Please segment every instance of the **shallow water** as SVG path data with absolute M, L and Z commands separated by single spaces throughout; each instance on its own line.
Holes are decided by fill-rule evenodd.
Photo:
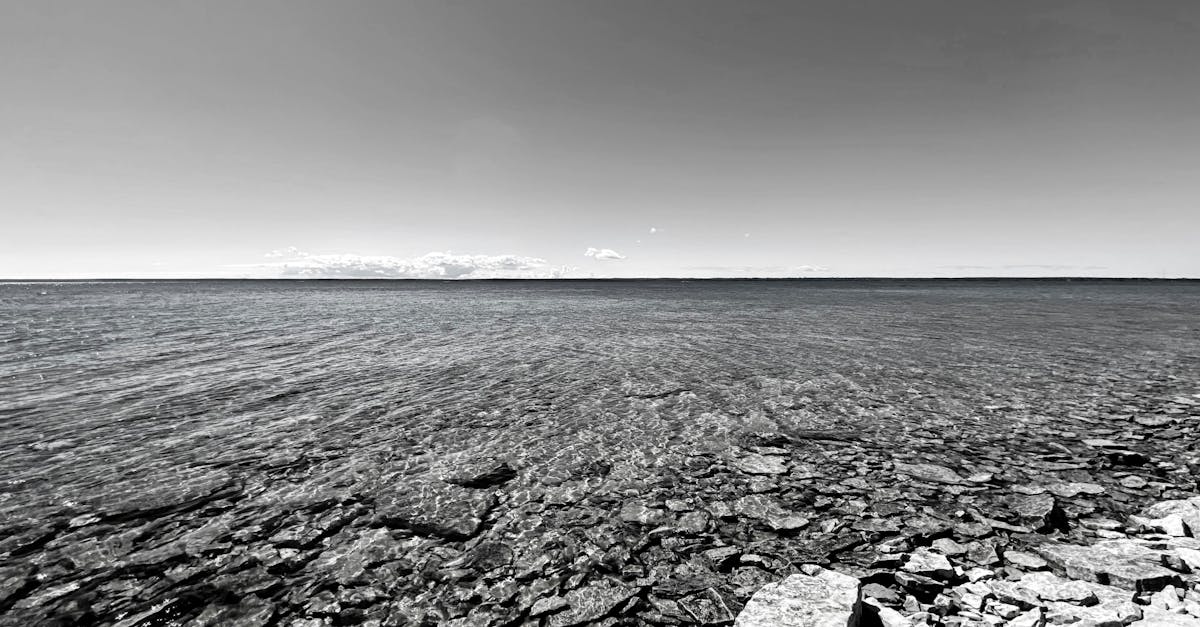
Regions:
M 639 495 L 687 497 L 707 480 L 682 472 L 728 455 L 748 433 L 807 430 L 861 437 L 854 458 L 795 452 L 792 476 L 805 477 L 806 454 L 829 475 L 842 476 L 895 459 L 932 459 L 961 470 L 1000 469 L 1011 459 L 1019 482 L 1023 455 L 1045 447 L 1042 430 L 1091 429 L 1136 397 L 1147 410 L 1200 390 L 1200 284 L 1192 282 L 930 281 L 199 282 L 0 284 L 0 526 L 18 543 L 0 547 L 52 574 L 56 558 L 71 555 L 72 568 L 47 578 L 81 583 L 97 616 L 122 616 L 175 594 L 128 565 L 159 560 L 200 570 L 291 525 L 309 525 L 315 502 L 337 502 L 364 522 L 323 524 L 312 541 L 270 540 L 310 551 L 294 569 L 304 577 L 322 552 L 349 545 L 361 530 L 379 527 L 380 502 L 410 494 L 426 512 L 463 497 L 436 482 L 484 460 L 505 460 L 519 475 L 485 511 L 490 536 L 513 546 L 518 561 L 536 556 L 559 531 Z M 732 475 L 713 484 L 732 498 L 763 488 Z M 428 583 L 414 570 L 405 586 L 423 590 Z M 115 579 L 128 580 L 128 593 L 111 591 Z M 584 503 L 589 514 L 569 514 L 570 503 Z M 602 483 L 587 469 L 602 463 Z
M 808 427 L 859 426 L 860 417 L 770 405 L 769 387 L 778 380 L 845 391 L 824 400 L 835 405 L 877 393 L 915 391 L 938 395 L 935 411 L 976 410 L 988 398 L 1029 403 L 1083 376 L 1141 377 L 1145 370 L 1179 369 L 1195 375 L 1200 343 L 1200 285 L 1191 283 L 663 282 L 183 282 L 0 285 L 0 310 L 5 318 L 0 339 L 0 436 L 7 454 L 0 458 L 0 516 L 25 516 L 53 502 L 94 500 L 125 478 L 170 477 L 187 470 L 250 461 L 286 451 L 331 456 L 383 455 L 397 461 L 426 452 L 503 451 L 538 462 L 557 454 L 636 455 L 629 445 L 720 439 L 744 422 Z

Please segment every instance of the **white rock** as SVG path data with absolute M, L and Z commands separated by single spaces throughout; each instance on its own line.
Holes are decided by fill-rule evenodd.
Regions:
M 755 593 L 735 620 L 735 627 L 856 627 L 861 612 L 860 583 L 857 578 L 822 569 L 814 575 L 795 574 L 788 577 L 782 581 L 764 586 Z
M 1008 627 L 1040 627 L 1045 624 L 1043 613 L 1041 608 L 1036 607 L 1018 616 L 1007 623 Z

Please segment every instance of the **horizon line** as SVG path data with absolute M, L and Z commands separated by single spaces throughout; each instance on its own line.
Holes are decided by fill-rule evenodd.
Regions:
M 381 277 L 162 277 L 22 278 L 0 278 L 0 284 L 28 283 L 113 282 L 178 282 L 191 281 L 200 282 L 223 281 L 275 281 L 288 282 L 311 281 L 387 281 L 456 283 L 461 282 L 536 282 L 591 281 L 813 281 L 821 282 L 842 281 L 1096 281 L 1200 281 L 1200 277 L 1095 276 L 1000 276 L 856 276 L 834 277 L 698 277 L 676 276 L 642 277 L 515 277 L 459 278 Z

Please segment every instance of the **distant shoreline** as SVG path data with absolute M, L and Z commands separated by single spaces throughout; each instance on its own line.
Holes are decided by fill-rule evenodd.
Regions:
M 396 282 L 415 283 L 559 283 L 700 282 L 759 282 L 782 283 L 788 282 L 827 283 L 847 282 L 851 283 L 950 282 L 984 283 L 991 282 L 1057 283 L 1153 283 L 1200 282 L 1200 278 L 1112 277 L 1002 277 L 739 277 L 649 277 L 627 278 L 463 278 L 459 279 L 413 278 L 303 277 L 271 278 L 76 278 L 64 279 L 42 278 L 0 278 L 0 284 L 85 283 L 248 282 L 331 282 L 372 283 Z

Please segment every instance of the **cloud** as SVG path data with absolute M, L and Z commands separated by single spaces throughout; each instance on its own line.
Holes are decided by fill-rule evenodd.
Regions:
M 941 268 L 959 270 L 994 270 L 998 269 L 1005 270 L 1050 270 L 1054 271 L 1077 270 L 1106 270 L 1107 266 L 1085 265 L 1037 264 L 1009 264 L 1007 265 L 948 265 L 938 266 Z
M 290 246 L 285 249 L 279 250 L 273 250 L 264 254 L 264 257 L 269 258 L 294 258 L 307 256 L 306 254 L 294 246 Z
M 659 230 L 657 228 L 652 226 L 652 227 L 649 228 L 649 233 L 654 234 Z
M 599 249 L 590 247 L 586 249 L 584 256 L 592 257 L 598 260 L 621 260 L 626 258 L 625 256 L 611 249 Z
M 549 266 L 544 259 L 514 255 L 477 255 L 434 252 L 418 257 L 408 258 L 346 254 L 310 255 L 297 250 L 290 254 L 291 260 L 261 265 L 275 269 L 281 277 L 312 278 L 373 278 L 396 279 L 477 279 L 500 278 L 558 278 L 569 274 L 574 268 Z
M 830 272 L 829 268 L 816 265 L 786 266 L 766 266 L 746 265 L 734 266 L 712 265 L 700 265 L 696 266 L 685 266 L 684 269 L 695 272 L 704 277 L 739 278 L 791 278 L 802 277 L 809 274 L 821 274 Z

